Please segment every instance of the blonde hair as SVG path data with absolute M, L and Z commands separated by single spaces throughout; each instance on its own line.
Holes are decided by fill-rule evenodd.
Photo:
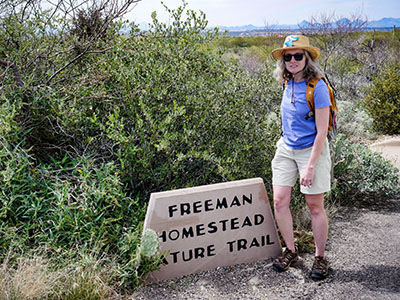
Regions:
M 311 57 L 310 53 L 306 50 L 304 50 L 305 56 L 306 58 L 306 62 L 303 73 L 304 80 L 307 82 L 314 78 L 318 77 L 323 76 L 323 73 L 319 67 L 316 61 L 314 61 Z M 276 68 L 273 73 L 274 78 L 280 83 L 284 82 L 287 78 L 288 79 L 292 78 L 292 73 L 289 72 L 286 68 L 285 63 L 282 56 L 282 58 L 278 60 L 277 59 Z

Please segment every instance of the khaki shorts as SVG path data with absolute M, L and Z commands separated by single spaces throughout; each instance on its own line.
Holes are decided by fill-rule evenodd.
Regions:
M 272 162 L 273 179 L 272 180 L 273 185 L 284 186 L 294 186 L 299 176 L 307 165 L 312 149 L 312 147 L 304 149 L 296 150 L 291 149 L 285 145 L 282 138 L 277 142 L 277 150 L 274 158 Z M 326 140 L 323 150 L 318 159 L 315 169 L 315 174 L 313 183 L 311 187 L 306 187 L 301 185 L 301 192 L 304 194 L 318 194 L 330 191 L 331 185 L 331 161 L 328 140 Z

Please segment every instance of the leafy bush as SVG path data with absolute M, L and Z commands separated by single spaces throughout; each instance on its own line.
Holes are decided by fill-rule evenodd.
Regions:
M 353 203 L 371 203 L 396 195 L 400 192 L 399 177 L 399 170 L 392 166 L 390 162 L 384 159 L 381 154 L 370 150 L 365 146 L 361 144 L 353 144 L 346 138 L 342 135 L 338 135 L 335 141 L 335 158 L 334 169 L 335 183 L 332 192 L 332 198 L 344 204 Z
M 22 252 L 26 249 L 35 248 L 41 245 L 47 245 L 48 251 L 62 256 L 64 252 L 68 252 L 72 249 L 90 248 L 92 252 L 98 253 L 102 256 L 114 257 L 120 265 L 118 278 L 122 279 L 130 267 L 131 254 L 140 258 L 141 231 L 140 222 L 144 219 L 145 207 L 137 201 L 127 197 L 122 189 L 122 185 L 117 171 L 113 163 L 104 164 L 98 169 L 93 161 L 87 158 L 79 161 L 71 161 L 66 158 L 60 162 L 55 161 L 53 165 L 49 164 L 44 164 L 38 169 L 32 167 L 31 157 L 20 148 L 16 148 L 12 153 L 9 148 L 4 150 L 8 152 L 8 160 L 2 155 L 2 180 L 0 186 L 2 192 L 0 196 L 0 253 L 6 254 L 8 249 L 18 249 Z M 138 285 L 142 276 L 156 268 L 160 258 L 158 254 L 135 262 L 134 268 L 135 272 L 131 274 L 130 281 Z M 124 237 L 132 234 L 136 234 L 136 239 L 130 241 Z M 124 254 L 124 248 L 130 243 L 130 253 Z M 79 255 L 72 258 L 79 260 Z
M 372 125 L 373 120 L 360 106 L 353 102 L 343 100 L 338 103 L 339 114 L 338 127 L 339 132 L 343 134 L 353 142 L 359 142 L 376 138 L 377 136 L 376 132 L 373 130 Z
M 375 129 L 379 132 L 387 134 L 400 134 L 400 64 L 392 64 L 387 67 L 374 78 L 372 86 L 368 88 L 366 97 L 362 102 L 363 106 L 374 120 L 373 125 Z
M 55 144 L 64 151 L 70 146 L 80 152 L 87 151 L 95 156 L 113 160 L 118 164 L 121 177 L 129 196 L 141 195 L 147 197 L 150 192 L 258 176 L 268 176 L 270 172 L 269 161 L 273 153 L 272 142 L 279 134 L 279 119 L 268 114 L 275 109 L 279 87 L 271 85 L 272 80 L 267 72 L 255 78 L 243 71 L 239 65 L 225 63 L 220 59 L 221 54 L 210 49 L 206 44 L 217 35 L 213 32 L 203 35 L 206 24 L 204 17 L 188 12 L 187 20 L 183 21 L 183 10 L 170 11 L 174 20 L 170 26 L 159 23 L 155 17 L 151 34 L 138 39 L 133 28 L 129 37 L 114 38 L 112 51 L 89 56 L 77 68 L 75 78 L 67 81 L 61 73 L 56 77 L 64 81 L 61 87 L 35 91 L 32 109 L 37 124 L 45 124 L 44 128 L 36 126 L 31 135 L 42 144 Z

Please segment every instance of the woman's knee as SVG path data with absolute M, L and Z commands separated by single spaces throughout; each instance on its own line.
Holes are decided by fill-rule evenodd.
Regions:
M 314 216 L 324 215 L 325 214 L 325 210 L 323 206 L 311 204 L 312 205 L 308 204 L 308 207 L 311 215 Z
M 323 194 L 319 194 L 317 195 L 306 195 L 306 202 L 308 207 L 310 211 L 310 214 L 314 216 L 318 215 L 322 215 L 325 214 L 324 203 L 324 196 Z
M 281 186 L 274 186 L 273 197 L 274 203 L 274 207 L 275 211 L 280 211 L 289 209 L 291 194 L 291 187 Z

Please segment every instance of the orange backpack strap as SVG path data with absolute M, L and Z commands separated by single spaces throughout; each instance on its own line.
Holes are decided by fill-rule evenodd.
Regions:
M 282 90 L 284 91 L 289 81 L 288 77 L 287 79 L 286 77 L 282 83 Z
M 310 109 L 310 110 L 314 111 L 314 90 L 318 82 L 321 78 L 325 81 L 324 77 L 318 77 L 311 79 L 308 83 L 306 91 L 306 95 L 307 103 Z
M 310 80 L 307 85 L 306 92 L 306 97 L 307 103 L 309 107 L 310 111 L 305 117 L 306 121 L 307 120 L 312 116 L 314 115 L 315 108 L 314 105 L 314 90 L 316 85 L 319 80 L 320 79 L 324 77 L 317 77 Z

